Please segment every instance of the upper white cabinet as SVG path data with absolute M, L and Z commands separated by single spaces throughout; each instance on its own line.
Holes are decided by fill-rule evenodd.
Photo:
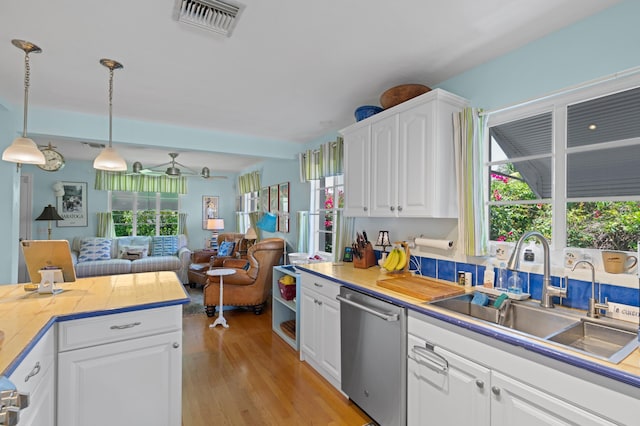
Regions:
M 345 154 L 345 216 L 398 217 L 426 217 L 457 218 L 457 195 L 454 158 L 452 113 L 459 111 L 467 105 L 466 100 L 440 89 L 436 89 L 361 121 L 340 131 L 344 138 Z

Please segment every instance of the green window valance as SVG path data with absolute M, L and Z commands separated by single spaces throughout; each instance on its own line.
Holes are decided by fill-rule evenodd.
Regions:
M 329 142 L 322 144 L 317 150 L 309 150 L 299 154 L 300 178 L 300 182 L 306 182 L 312 180 L 317 180 L 329 176 L 336 176 L 344 173 L 343 163 L 344 159 L 344 155 L 343 138 L 338 137 L 336 141 Z
M 170 178 L 165 175 L 160 176 L 138 175 L 131 175 L 124 173 L 116 173 L 97 170 L 96 173 L 94 189 L 101 190 L 139 192 L 157 192 L 187 194 L 187 181 L 186 177 Z
M 260 175 L 259 171 L 255 171 L 239 176 L 238 179 L 238 185 L 239 193 L 243 194 L 255 192 L 260 190 Z

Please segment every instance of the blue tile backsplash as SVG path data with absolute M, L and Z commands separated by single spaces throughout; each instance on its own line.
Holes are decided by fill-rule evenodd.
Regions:
M 485 266 L 432 258 L 415 256 L 420 263 L 421 275 L 453 282 L 457 282 L 457 271 L 471 272 L 473 285 L 481 285 L 484 281 Z M 554 298 L 554 303 L 560 303 L 565 306 L 586 310 L 588 306 L 588 299 L 591 295 L 591 283 L 581 280 L 569 279 L 567 297 L 562 299 Z M 640 289 L 630 288 L 607 284 L 601 284 L 601 300 L 609 299 L 607 301 L 634 306 L 640 306 Z M 543 276 L 539 274 L 524 272 L 517 272 L 522 282 L 522 291 L 531 294 L 532 299 L 540 300 Z M 560 287 L 567 285 L 564 280 L 552 275 L 552 285 Z M 598 284 L 596 284 L 596 299 L 598 296 Z M 510 270 L 508 276 L 512 276 Z

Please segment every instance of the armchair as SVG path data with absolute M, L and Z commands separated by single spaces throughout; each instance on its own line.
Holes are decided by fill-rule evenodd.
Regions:
M 219 247 L 224 242 L 235 242 L 233 253 L 229 256 L 217 256 L 217 250 L 207 250 L 209 249 L 194 251 L 191 255 L 191 263 L 189 266 L 187 276 L 191 287 L 193 288 L 198 284 L 205 286 L 207 278 L 206 272 L 212 267 L 221 267 L 226 259 L 237 258 L 245 256 L 247 248 L 247 242 L 244 238 L 244 234 L 240 233 L 220 233 L 217 239 Z
M 223 262 L 223 267 L 236 269 L 236 274 L 224 276 L 224 305 L 252 307 L 256 315 L 261 314 L 268 299 L 272 284 L 273 267 L 279 264 L 284 251 L 284 240 L 279 238 L 269 238 L 261 241 L 249 248 L 246 260 L 228 259 Z M 219 277 L 209 276 L 204 288 L 204 303 L 207 315 L 211 317 L 215 314 L 215 308 L 219 303 Z M 248 262 L 248 270 L 244 269 Z

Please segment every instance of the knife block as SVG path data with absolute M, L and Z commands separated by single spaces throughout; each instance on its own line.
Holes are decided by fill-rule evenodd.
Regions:
M 353 260 L 354 267 L 356 268 L 365 269 L 377 265 L 377 260 L 371 243 L 366 243 L 365 248 L 361 249 L 362 257 L 360 258 L 354 255 Z

